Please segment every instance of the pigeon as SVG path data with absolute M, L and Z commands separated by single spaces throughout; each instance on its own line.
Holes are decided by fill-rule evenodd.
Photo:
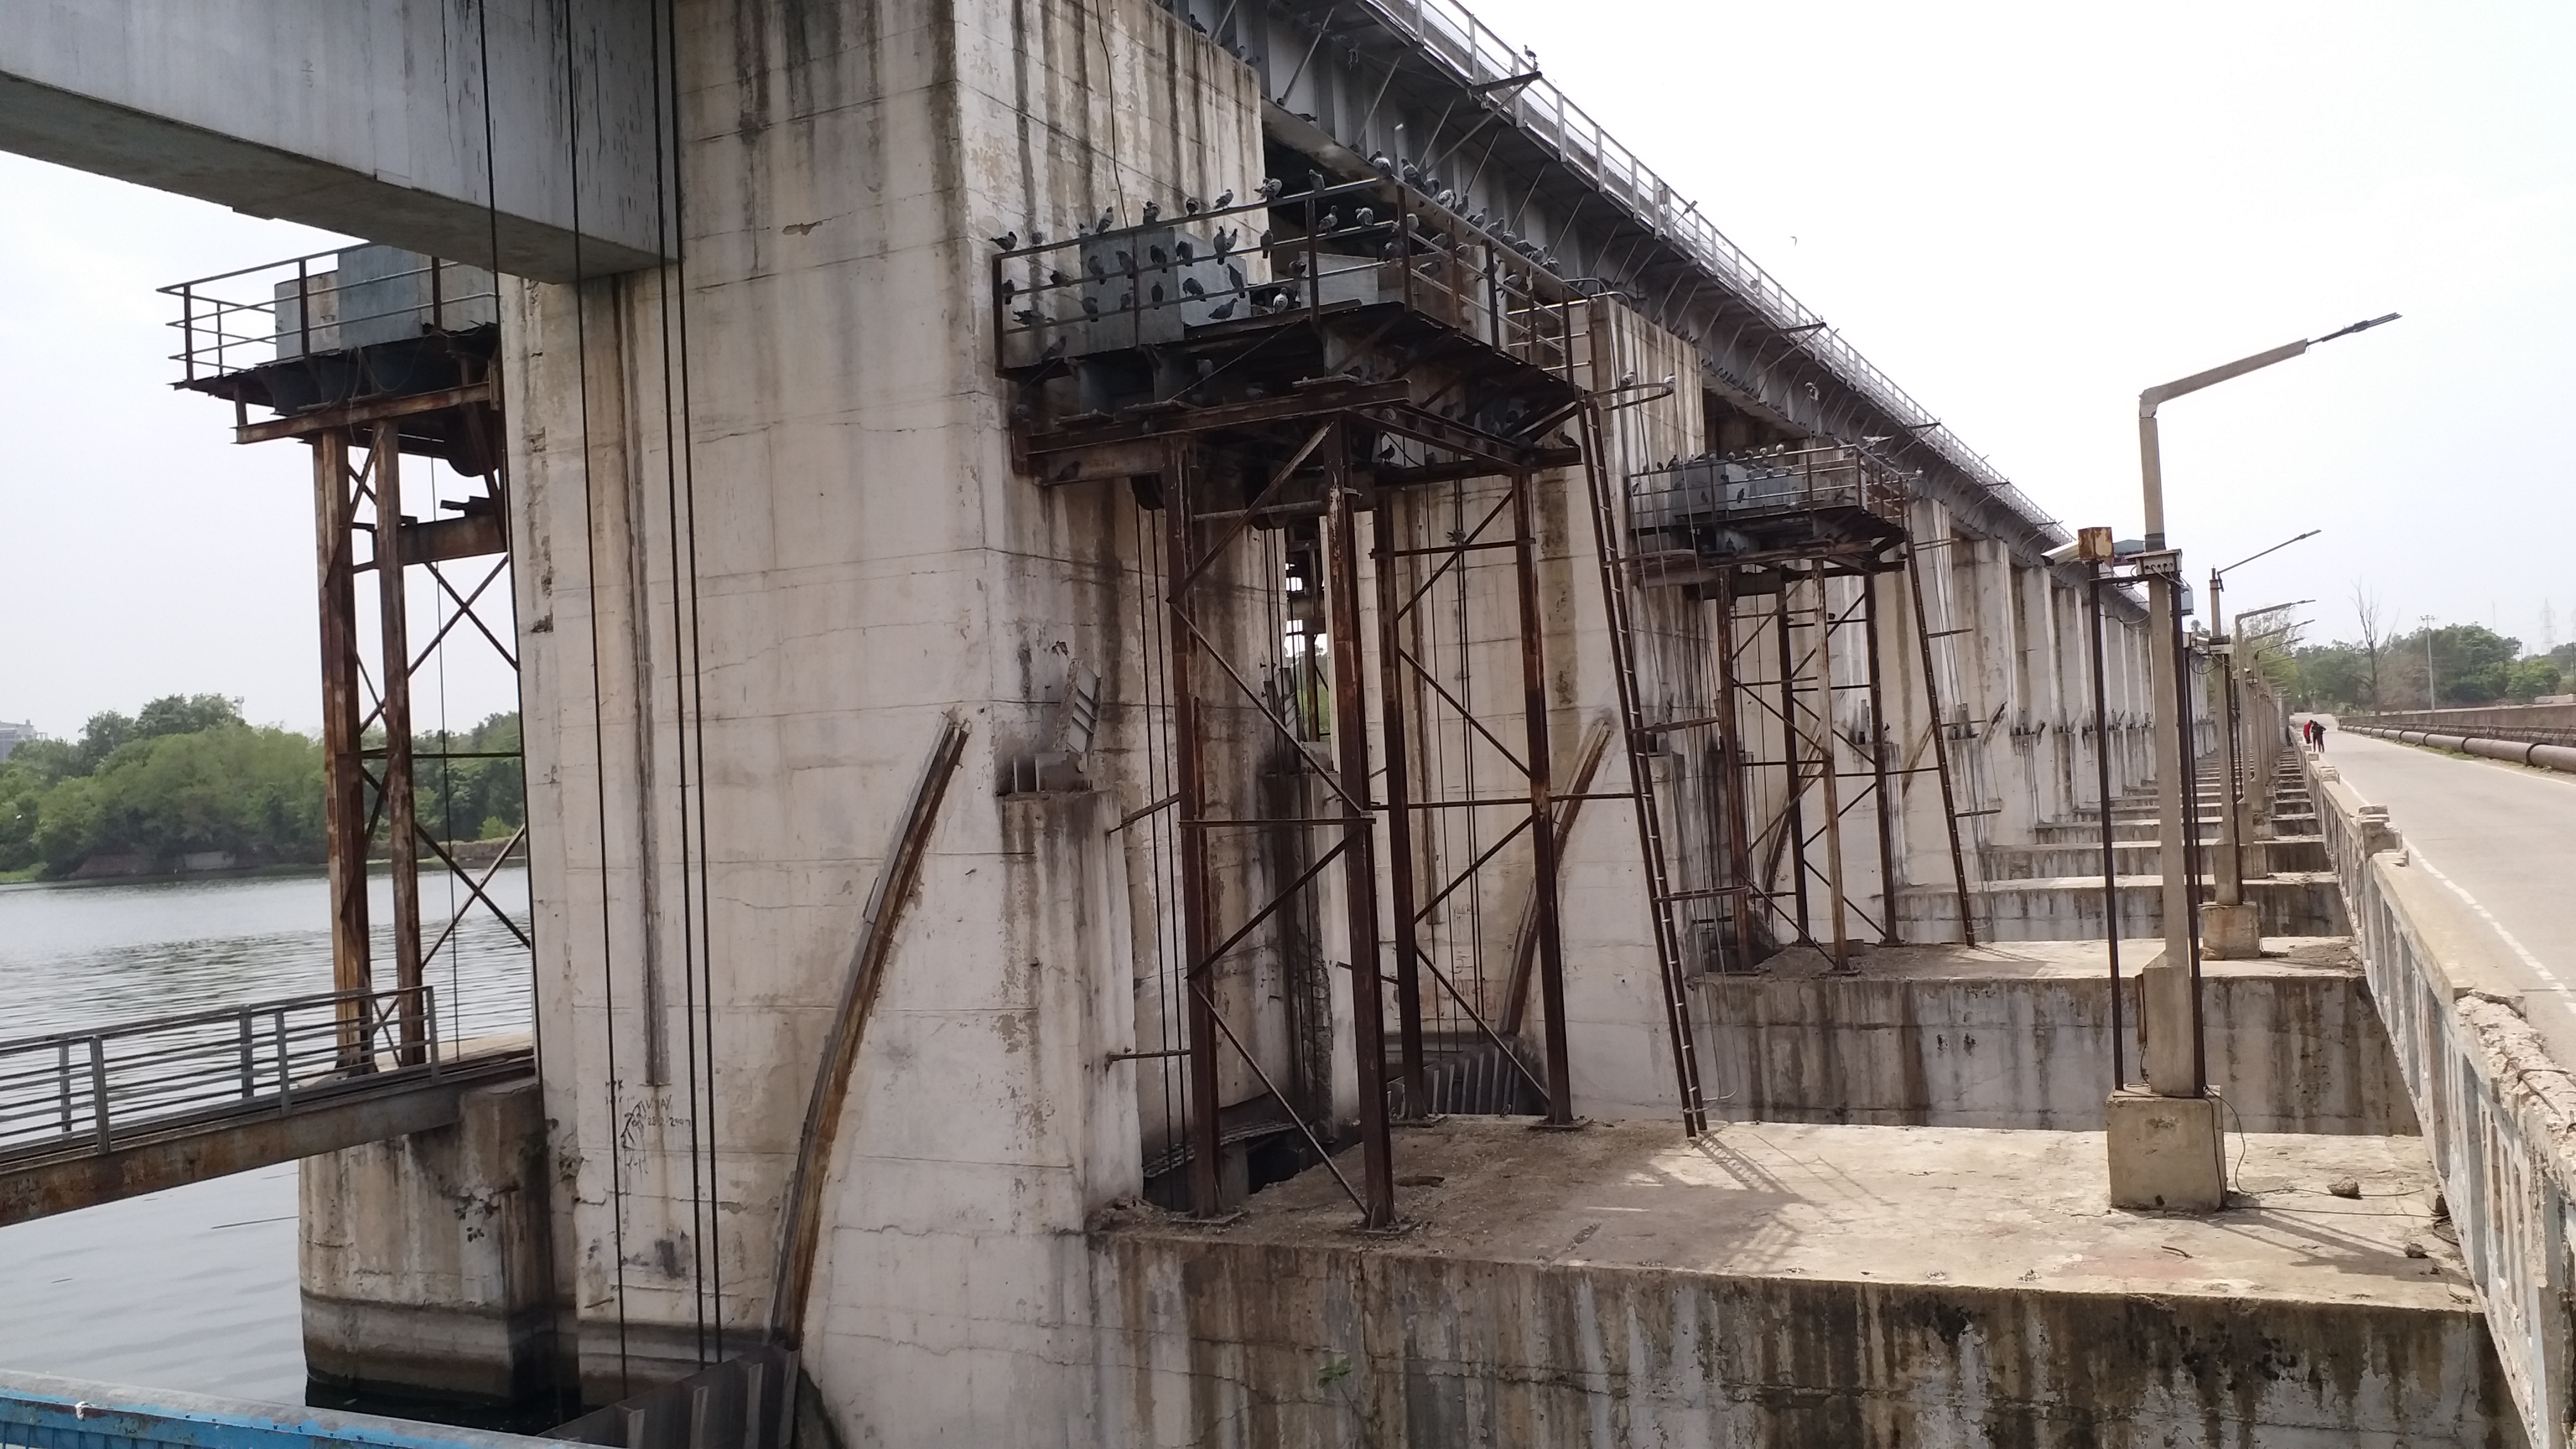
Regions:
M 1365 206 L 1356 209 L 1355 216 L 1355 225 L 1366 228 L 1374 223 L 1375 217 L 1373 209 Z
M 1214 235 L 1213 242 L 1216 253 L 1220 258 L 1233 249 L 1240 235 L 1239 229 L 1220 229 Z
M 1150 305 L 1159 306 L 1165 301 L 1165 294 L 1163 288 L 1158 282 L 1150 287 Z
M 1392 259 L 1396 257 L 1399 249 L 1397 243 L 1391 241 L 1384 244 L 1381 248 L 1381 258 L 1386 259 Z
M 1012 299 L 1017 290 L 1017 284 L 1013 279 L 1006 277 L 1001 279 L 998 285 L 998 290 L 1001 300 L 1006 303 Z
M 1155 224 L 1160 217 L 1161 209 L 1159 202 L 1150 200 L 1143 205 L 1141 216 L 1143 224 L 1149 226 Z
M 1016 249 L 1019 243 L 1018 234 L 1013 230 L 988 239 L 1000 250 L 1007 251 Z
M 1040 355 L 1040 362 L 1051 363 L 1059 360 L 1066 354 L 1067 338 L 1059 334 Z
M 1369 164 L 1382 173 L 1393 175 L 1395 170 L 1394 163 L 1382 152 L 1374 152 L 1369 159 Z
M 1093 297 L 1086 296 L 1082 300 L 1081 305 L 1086 317 L 1093 320 L 1097 320 L 1102 312 L 1099 301 Z
M 1194 277 L 1185 277 L 1181 284 L 1181 289 L 1184 294 L 1193 297 L 1204 297 L 1206 288 Z
M 1108 275 L 1107 268 L 1099 256 L 1091 255 L 1086 259 L 1088 271 L 1095 280 L 1105 281 Z
M 1136 264 L 1132 254 L 1124 250 L 1115 252 L 1119 268 L 1123 274 L 1131 277 L 1136 274 Z
M 1034 327 L 1042 323 L 1045 319 L 1042 314 L 1032 309 L 1023 309 L 1013 312 L 1013 317 L 1022 325 L 1028 327 Z
M 1104 233 L 1112 230 L 1115 224 L 1114 211 L 1105 208 L 1094 226 L 1094 231 L 1098 233 Z
M 1069 276 L 1060 270 L 1051 269 L 1047 275 L 1051 286 L 1060 288 L 1071 284 L 1075 279 Z
M 1261 249 L 1266 252 L 1273 246 L 1274 240 L 1273 231 L 1265 229 L 1259 234 L 1258 244 Z
M 1317 225 L 1318 232 L 1329 233 L 1337 229 L 1338 215 L 1335 211 L 1327 211 L 1320 218 Z
M 1168 264 L 1169 257 L 1162 247 L 1160 245 L 1148 247 L 1148 256 L 1152 266 L 1156 268 L 1162 268 Z
M 1454 208 L 1458 198 L 1457 193 L 1452 189 L 1443 188 L 1438 194 L 1438 201 L 1442 206 Z
M 1420 186 L 1423 181 L 1423 173 L 1414 165 L 1408 161 L 1402 165 L 1401 170 L 1402 179 L 1409 184 Z
M 1122 294 L 1119 303 L 1119 311 L 1135 310 L 1135 293 L 1131 290 Z
M 1029 244 L 1033 247 L 1045 245 L 1047 240 L 1045 231 L 1033 229 L 1029 236 Z
M 1185 196 L 1183 202 L 1183 212 L 1188 215 L 1198 215 L 1204 208 L 1204 204 L 1197 196 Z
M 1236 309 L 1236 299 L 1229 297 L 1226 301 L 1210 310 L 1208 316 L 1211 321 L 1222 321 L 1231 318 Z
M 1186 239 L 1176 240 L 1174 251 L 1179 260 L 1186 263 L 1193 260 L 1195 254 L 1192 243 Z
M 1618 385 L 1620 389 L 1633 388 L 1637 382 L 1637 374 L 1632 370 L 1623 375 Z
M 1235 193 L 1230 187 L 1218 195 L 1210 204 L 1210 210 L 1222 210 L 1232 205 L 1234 201 Z
M 1239 268 L 1229 265 L 1225 269 L 1235 291 L 1243 290 L 1245 286 L 1245 276 Z
M 1265 177 L 1257 190 L 1260 197 L 1265 201 L 1274 199 L 1284 190 L 1284 184 L 1276 177 Z

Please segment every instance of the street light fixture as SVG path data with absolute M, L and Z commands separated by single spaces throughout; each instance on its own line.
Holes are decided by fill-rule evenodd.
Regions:
M 2150 668 L 2159 758 L 2158 784 L 2165 949 L 2161 960 L 2140 973 L 2142 1057 L 2150 1094 L 2167 1100 L 2162 1110 L 2124 1090 L 2112 1098 L 2111 1172 L 2115 1205 L 2218 1208 L 2224 1201 L 2217 1159 L 2217 1105 L 2189 1114 L 2173 1111 L 2171 1099 L 2206 1099 L 2207 1085 L 2198 935 L 2190 857 L 2197 852 L 2197 820 L 2185 834 L 2185 792 L 2195 766 L 2182 710 L 2187 694 L 2176 596 L 2181 559 L 2167 544 L 2157 414 L 2162 403 L 2304 354 L 2312 346 L 2398 320 L 2394 312 L 2143 390 L 2138 407 L 2146 551 L 2136 559 L 2148 585 Z M 2210 1143 L 2209 1162 L 2171 1199 L 2145 1185 L 2153 1171 L 2138 1154 L 2155 1150 L 2124 1135 L 2145 1124 L 2179 1123 L 2188 1115 L 2192 1140 Z
M 2246 959 L 2260 956 L 2259 924 L 2244 919 L 2244 840 L 2247 834 L 2246 803 L 2247 783 L 2242 777 L 2243 743 L 2240 738 L 2239 677 L 2234 635 L 2227 629 L 2223 598 L 2225 575 L 2323 532 L 2315 527 L 2210 573 L 2210 643 L 2212 658 L 2219 671 L 2216 693 L 2221 715 L 2217 732 L 2218 772 L 2223 783 L 2220 846 L 2215 874 L 2215 904 L 2222 913 L 2220 930 L 2202 929 L 2204 951 L 2221 959 Z M 2233 912 L 2238 919 L 2225 920 L 2226 912 Z

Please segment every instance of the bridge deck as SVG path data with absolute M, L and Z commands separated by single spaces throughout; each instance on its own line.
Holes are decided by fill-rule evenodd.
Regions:
M 2541 1034 L 2558 1064 L 2576 1067 L 2576 896 L 2568 890 L 2567 852 L 2576 838 L 2576 778 L 2473 759 L 2464 759 L 2339 731 L 2330 736 L 2325 758 L 2365 800 L 2385 806 L 2418 865 L 2430 869 L 2480 925 L 2500 936 L 2507 949 L 2490 957 L 2522 999 L 2524 1015 Z

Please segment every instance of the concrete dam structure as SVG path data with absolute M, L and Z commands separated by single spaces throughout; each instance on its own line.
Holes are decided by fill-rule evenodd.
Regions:
M 2565 1247 L 2486 1257 L 2422 1039 L 2392 1044 L 2381 1000 L 2403 970 L 2346 906 L 2386 847 L 2317 781 L 2258 690 L 2220 761 L 2222 652 L 2190 640 L 2160 689 L 2148 611 L 2130 585 L 1781 288 L 1511 47 L 1448 0 L 407 0 L 354 13 L 310 0 L 177 8 L 133 1 L 52 10 L 0 37 L 0 146 L 364 237 L 280 269 L 176 287 L 186 385 L 233 402 L 237 440 L 308 444 L 317 521 L 339 992 L 245 1103 L 331 1080 L 425 1094 L 463 1059 L 489 1074 L 409 1115 L 262 1127 L 268 1157 L 302 1156 L 306 1357 L 325 1387 L 493 1405 L 552 1400 L 587 1442 L 899 1445 L 2562 1444 L 2564 1334 L 2494 1334 L 2502 1284 Z M 412 822 L 411 661 L 480 631 L 520 671 L 529 809 L 531 1031 L 447 1035 L 421 964 L 446 933 L 398 888 L 389 957 L 366 919 L 366 851 L 381 832 L 399 877 L 485 878 Z M 62 1069 L 63 1132 L 1 1221 L 186 1171 L 196 1147 L 111 1144 Z M 2182 1151 L 2199 1112 L 2225 1134 L 2222 1212 L 2129 1197 L 2112 1165 Z M 2170 919 L 2158 883 L 2174 850 L 2259 924 L 2235 951 Z M 449 615 L 407 619 L 403 578 L 472 561 Z M 2185 739 L 2159 762 L 2157 695 Z

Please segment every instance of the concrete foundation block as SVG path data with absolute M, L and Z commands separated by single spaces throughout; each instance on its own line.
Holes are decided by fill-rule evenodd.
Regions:
M 2216 1211 L 2224 1205 L 2223 1102 L 2215 1093 L 2193 1098 L 2165 1097 L 2146 1092 L 2125 1090 L 2111 1094 L 2106 1105 L 2111 1206 L 2129 1209 L 2198 1212 Z
M 2231 905 L 2208 901 L 2201 906 L 2202 948 L 2205 959 L 2228 960 L 2260 959 L 2261 954 L 2261 925 L 2259 909 L 2250 903 Z

